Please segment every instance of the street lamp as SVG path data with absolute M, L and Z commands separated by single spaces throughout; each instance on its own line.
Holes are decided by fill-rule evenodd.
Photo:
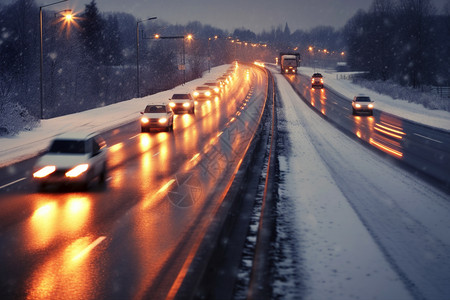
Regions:
M 186 39 L 189 40 L 189 41 L 193 39 L 193 35 L 191 34 L 180 36 L 162 36 L 158 34 L 155 34 L 153 38 L 154 39 L 183 39 L 183 48 L 182 65 L 178 67 L 179 70 L 183 70 L 183 85 L 184 85 L 186 81 L 185 58 L 185 41 Z
M 139 23 L 140 23 L 151 20 L 157 19 L 157 17 L 153 17 L 146 19 L 137 21 L 136 30 L 136 57 L 137 75 L 137 98 L 141 97 L 140 96 L 140 85 L 139 80 L 140 82 L 139 75 L 140 77 L 139 66 Z
M 43 119 L 43 100 L 44 96 L 43 85 L 43 16 L 42 9 L 46 7 L 64 2 L 66 2 L 69 0 L 62 0 L 60 1 L 45 5 L 39 7 L 39 14 L 40 20 L 39 18 L 40 30 L 40 119 Z

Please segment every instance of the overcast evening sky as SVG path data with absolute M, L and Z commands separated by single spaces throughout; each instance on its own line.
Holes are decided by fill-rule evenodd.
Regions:
M 332 26 L 338 29 L 344 26 L 349 19 L 360 9 L 368 10 L 373 0 L 96 0 L 98 9 L 102 12 L 124 12 L 129 13 L 140 19 L 144 19 L 155 16 L 159 19 L 174 24 L 185 24 L 191 21 L 198 21 L 205 25 L 209 25 L 232 32 L 235 28 L 246 28 L 258 33 L 264 30 L 269 31 L 274 27 L 283 26 L 287 23 L 292 32 L 298 29 L 307 30 L 320 25 Z M 82 11 L 91 0 L 69 0 L 68 4 L 62 3 L 57 5 L 73 8 L 77 11 Z M 443 5 L 450 0 L 431 0 L 437 9 L 441 10 Z M 47 0 L 37 0 L 40 5 L 57 1 Z

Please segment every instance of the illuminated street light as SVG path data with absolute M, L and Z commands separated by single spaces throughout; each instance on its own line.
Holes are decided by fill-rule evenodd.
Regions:
M 183 85 L 184 85 L 186 81 L 185 62 L 185 40 L 187 40 L 189 41 L 193 39 L 193 35 L 191 34 L 180 36 L 162 36 L 158 34 L 154 34 L 154 39 L 183 39 L 183 50 L 182 65 L 179 66 L 179 70 L 183 70 Z
M 63 2 L 67 2 L 69 0 L 62 0 L 60 1 L 45 5 L 39 7 L 39 15 L 40 35 L 40 119 L 43 119 L 43 100 L 44 96 L 43 85 L 43 16 L 42 9 L 46 7 L 58 4 Z
M 139 23 L 140 23 L 151 20 L 157 19 L 157 17 L 153 17 L 143 20 L 137 21 L 136 26 L 136 57 L 137 75 L 137 98 L 141 97 L 140 96 L 140 85 L 139 80 L 140 82 L 139 75 L 140 77 L 139 66 Z

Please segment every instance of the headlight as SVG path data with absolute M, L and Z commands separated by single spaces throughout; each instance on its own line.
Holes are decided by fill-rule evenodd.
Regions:
M 372 109 L 374 107 L 373 104 L 369 104 L 368 107 Z
M 360 104 L 356 103 L 355 106 L 356 108 L 360 108 L 362 106 Z
M 149 119 L 146 117 L 142 117 L 141 120 L 141 122 L 145 124 L 148 123 L 149 123 Z
M 162 124 L 167 123 L 167 118 L 161 118 L 157 121 Z
M 215 87 L 214 90 L 217 94 L 220 90 L 218 87 Z
M 190 103 L 189 102 L 185 102 L 184 104 L 183 102 L 183 107 L 189 107 L 190 105 Z
M 211 97 L 211 93 L 212 92 L 209 91 L 205 92 L 205 95 L 209 97 L 210 95 Z
M 194 97 L 197 97 L 199 94 L 200 93 L 196 91 L 193 93 Z
M 170 102 L 169 105 L 171 107 L 175 107 L 175 103 L 174 102 Z
M 34 173 L 33 172 L 33 177 L 36 178 L 43 178 L 49 175 L 54 172 L 55 172 L 56 168 L 56 166 L 46 166 L 42 168 Z
M 79 165 L 78 165 L 67 172 L 65 174 L 66 177 L 68 177 L 72 178 L 77 177 L 88 170 L 89 166 L 88 164 L 81 164 Z

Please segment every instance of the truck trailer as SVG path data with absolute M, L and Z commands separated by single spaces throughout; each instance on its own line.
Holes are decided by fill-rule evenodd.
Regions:
M 297 69 L 300 64 L 300 54 L 295 52 L 281 52 L 279 56 L 280 68 L 281 74 L 287 73 L 288 74 L 297 74 Z

